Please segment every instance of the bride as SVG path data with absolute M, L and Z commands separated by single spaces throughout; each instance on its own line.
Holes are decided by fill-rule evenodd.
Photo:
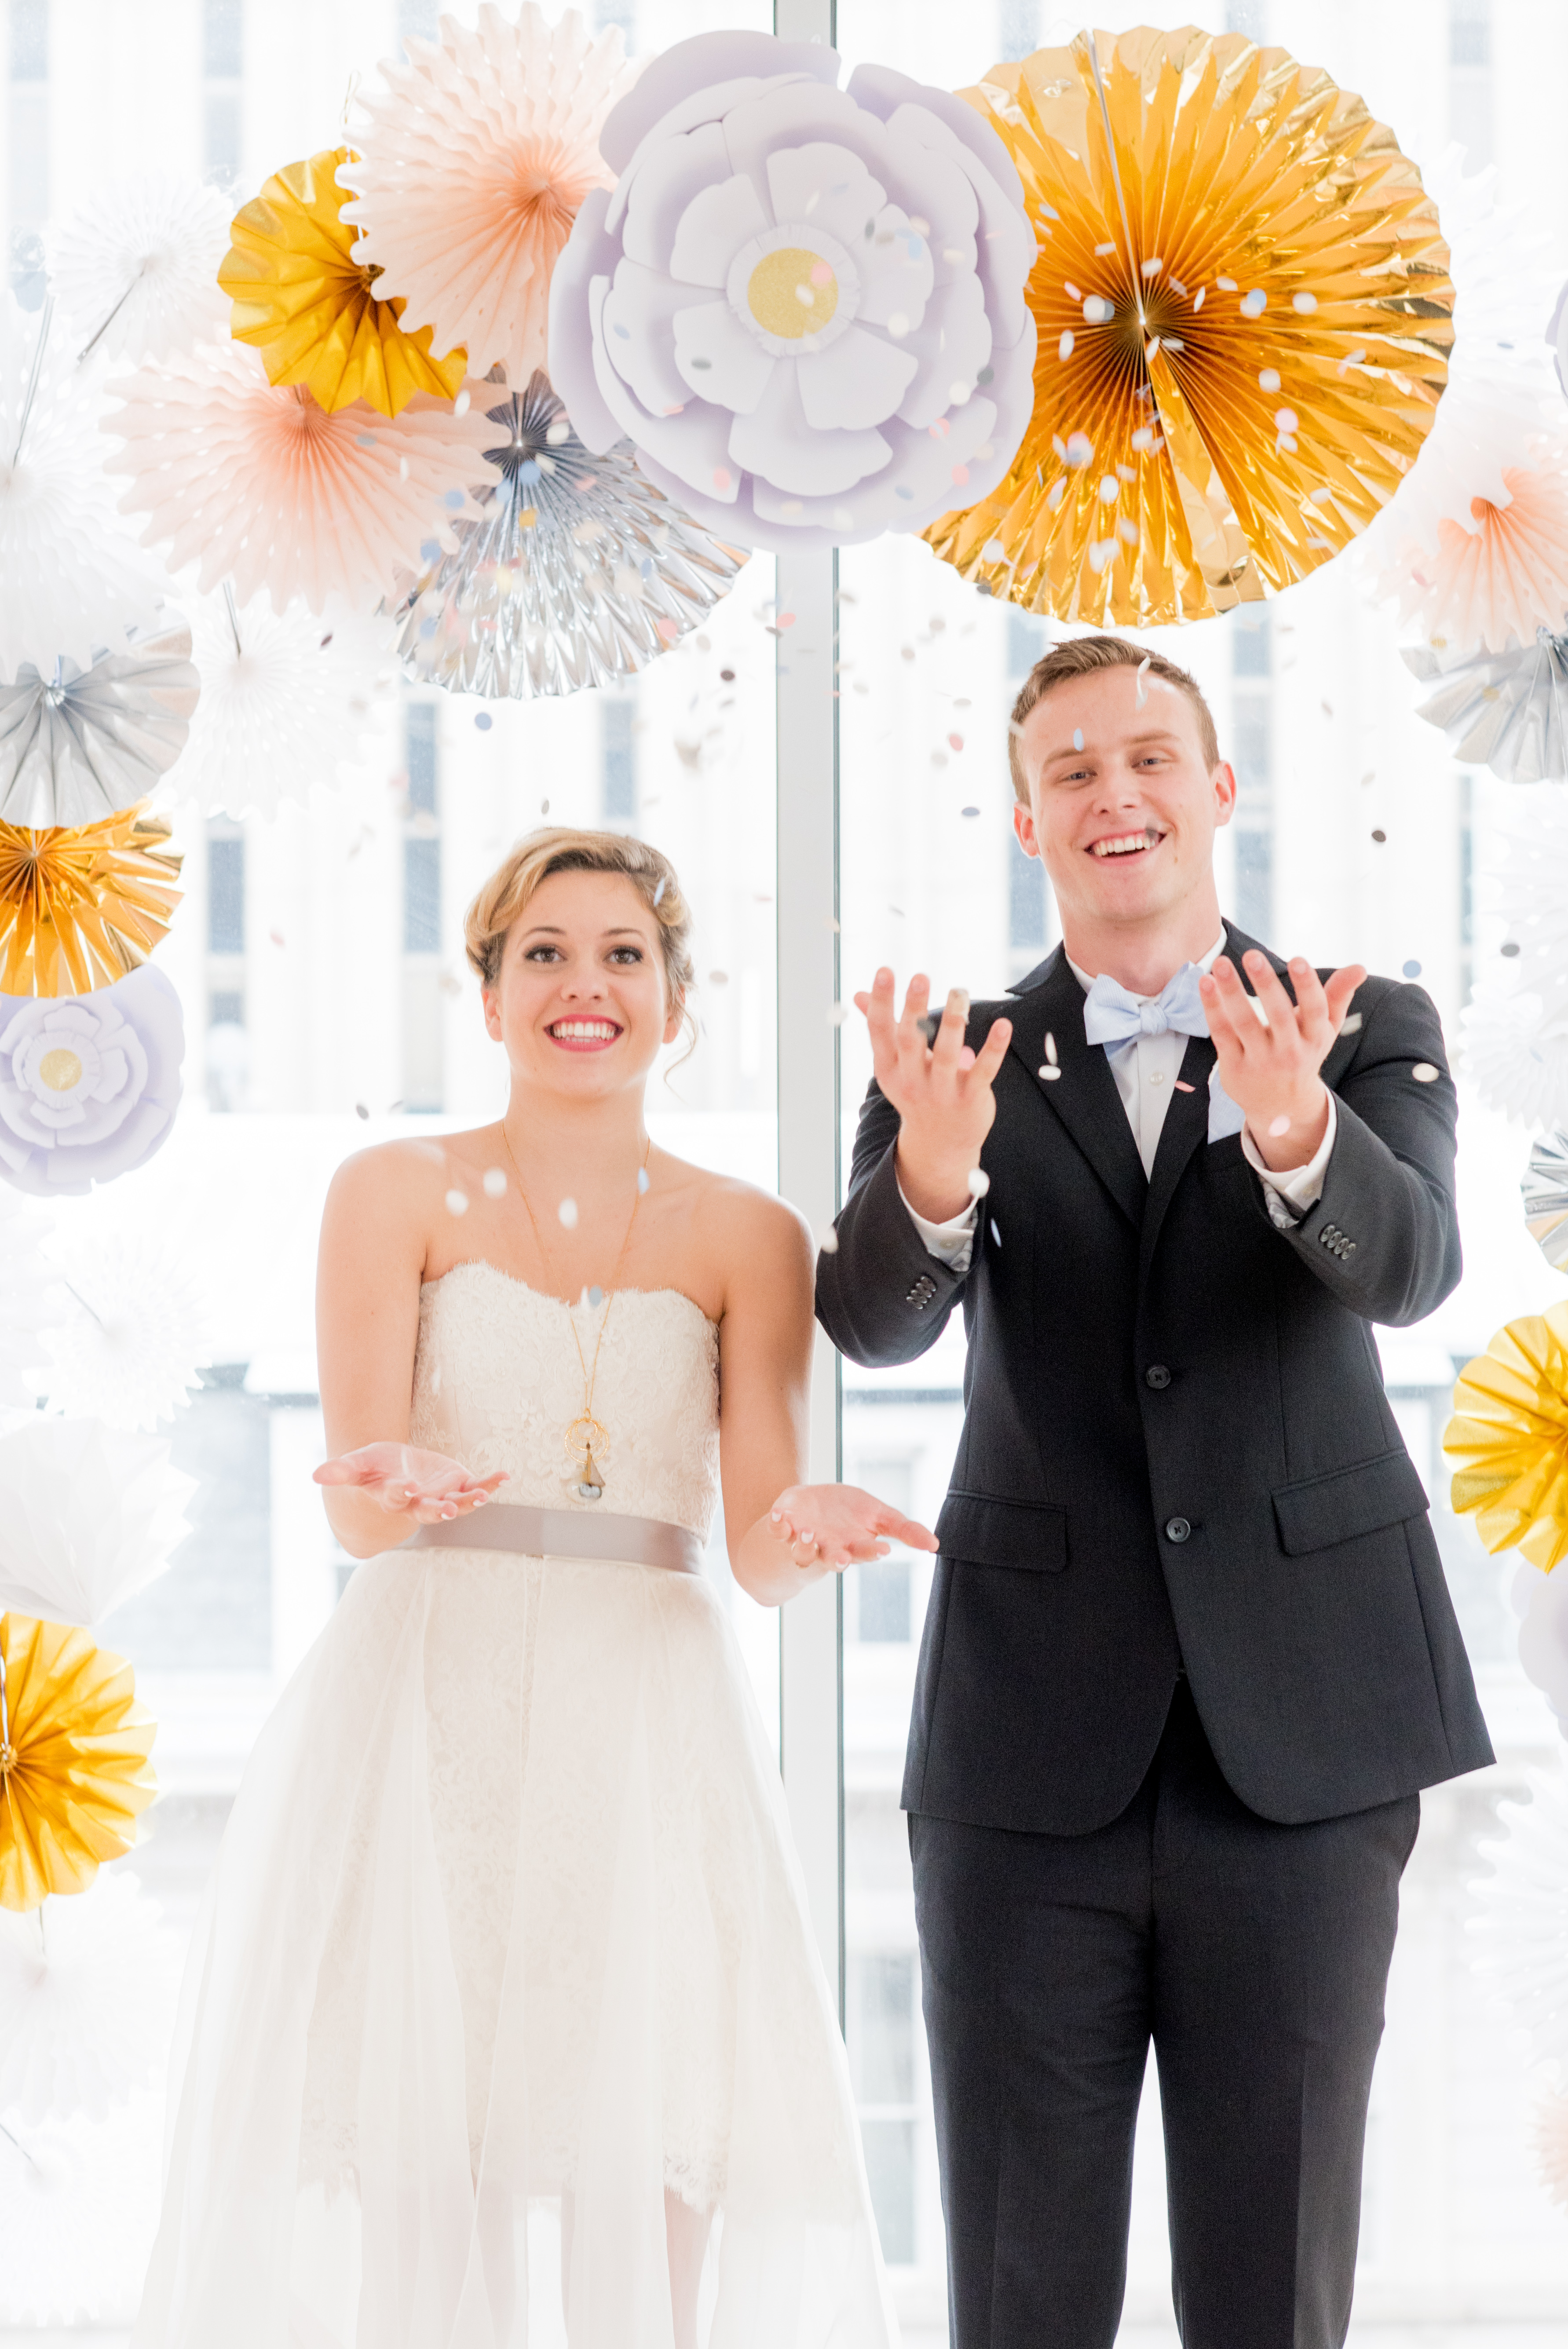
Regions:
M 807 1922 L 777 1774 L 721 1600 L 699 1563 L 720 1490 L 732 1568 L 755 1600 L 775 1605 L 825 1573 L 932 1537 L 854 1487 L 803 1485 L 814 1266 L 801 1219 L 779 1201 L 654 1149 L 643 1122 L 648 1073 L 685 1019 L 690 918 L 674 873 L 658 852 L 626 836 L 550 828 L 525 838 L 480 891 L 465 923 L 489 1033 L 507 1052 L 511 1100 L 499 1125 L 365 1151 L 337 1173 L 323 1218 L 318 1292 L 319 1370 L 331 1459 L 317 1472 L 335 1533 L 358 1564 L 334 1617 L 257 1740 L 224 1839 L 186 1982 L 164 2212 L 135 2337 L 144 2349 L 875 2349 L 894 2338 L 841 2042 Z

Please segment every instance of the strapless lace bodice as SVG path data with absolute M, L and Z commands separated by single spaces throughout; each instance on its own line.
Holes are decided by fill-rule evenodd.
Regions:
M 566 1304 L 480 1261 L 462 1263 L 421 1290 L 410 1441 L 458 1459 L 477 1476 L 506 1472 L 497 1500 L 550 1507 L 595 1508 L 680 1524 L 707 1538 L 719 1493 L 717 1330 L 693 1301 L 676 1289 L 622 1289 L 597 1306 Z M 580 1455 L 567 1454 L 566 1430 L 583 1410 L 584 1362 L 592 1368 L 607 1309 L 610 1315 L 599 1350 L 592 1412 L 609 1435 L 598 1461 L 605 1488 L 601 1503 L 576 1498 Z

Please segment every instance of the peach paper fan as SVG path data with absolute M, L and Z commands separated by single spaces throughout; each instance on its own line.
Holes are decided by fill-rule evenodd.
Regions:
M 1501 468 L 1501 500 L 1477 493 L 1468 500 L 1468 519 L 1462 509 L 1440 516 L 1428 540 L 1407 539 L 1384 575 L 1384 586 L 1398 590 L 1402 618 L 1418 620 L 1429 642 L 1438 647 L 1500 654 L 1511 645 L 1532 646 L 1538 627 L 1562 634 L 1568 607 L 1568 442 L 1535 442 L 1528 452 L 1532 461 Z
M 466 365 L 461 349 L 440 361 L 431 357 L 430 331 L 406 332 L 400 321 L 405 305 L 377 285 L 381 273 L 352 257 L 353 230 L 338 217 L 343 198 L 334 175 L 350 151 L 345 148 L 322 151 L 275 172 L 232 222 L 233 243 L 218 273 L 219 285 L 233 299 L 233 338 L 259 349 L 274 386 L 304 386 L 328 413 L 362 399 L 388 418 L 396 417 L 419 392 L 452 398 L 461 386 Z
M 451 550 L 452 521 L 478 515 L 469 489 L 488 480 L 483 451 L 492 431 L 482 414 L 456 414 L 452 404 L 419 394 L 393 419 L 360 402 L 327 414 L 304 388 L 273 388 L 259 356 L 239 344 L 214 345 L 114 382 L 110 390 L 125 403 L 103 426 L 127 445 L 107 460 L 107 471 L 130 476 L 119 510 L 149 516 L 142 543 L 164 549 L 171 571 L 197 566 L 197 586 L 209 594 L 229 576 L 242 603 L 265 591 L 279 611 L 298 595 L 317 614 L 336 594 L 363 608 L 391 590 L 397 574 L 435 558 L 431 549 Z
M 408 41 L 408 63 L 382 62 L 386 93 L 360 94 L 355 150 L 339 168 L 339 181 L 356 192 L 342 217 L 359 225 L 356 259 L 381 268 L 380 291 L 405 299 L 404 328 L 431 328 L 435 352 L 466 347 L 470 374 L 483 377 L 498 362 L 519 390 L 546 361 L 546 315 L 552 270 L 587 191 L 615 184 L 597 147 L 600 124 L 634 79 L 618 27 L 594 37 L 581 14 L 570 10 L 552 27 L 541 7 L 527 0 L 514 22 L 493 5 L 481 5 L 472 29 L 445 16 L 439 42 Z

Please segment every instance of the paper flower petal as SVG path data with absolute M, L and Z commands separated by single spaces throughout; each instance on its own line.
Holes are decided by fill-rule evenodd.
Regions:
M 551 300 L 553 378 L 588 447 L 606 450 L 627 435 L 649 477 L 713 529 L 749 545 L 819 547 L 920 528 L 958 494 L 981 497 L 1001 480 L 1027 420 L 1034 331 L 1021 294 L 1033 252 L 1016 174 L 995 134 L 942 93 L 881 67 L 859 67 L 840 91 L 835 54 L 820 49 L 804 70 L 798 47 L 758 35 L 701 35 L 664 53 L 605 121 L 604 152 L 625 166 L 612 199 L 591 191 L 556 268 Z M 807 400 L 805 381 L 852 332 L 860 338 Z M 850 190 L 872 209 L 848 221 Z
M 54 1411 L 117 1429 L 149 1430 L 184 1408 L 210 1357 L 207 1298 L 182 1231 L 134 1228 L 74 1239 L 57 1259 L 64 1309 L 57 1312 L 48 1337 L 49 1363 L 36 1382 Z
M 176 618 L 151 631 L 133 630 L 84 668 L 62 657 L 43 677 L 30 663 L 0 683 L 0 821 L 36 829 L 87 824 L 147 796 L 177 759 L 186 740 L 200 688 L 189 630 Z
M 357 258 L 381 270 L 381 291 L 404 299 L 407 329 L 431 328 L 435 351 L 466 347 L 470 372 L 482 377 L 498 363 L 516 387 L 544 365 L 550 274 L 587 190 L 613 184 L 598 149 L 598 129 L 610 107 L 633 80 L 617 26 L 595 38 L 575 10 L 552 26 L 541 7 L 527 0 L 513 22 L 486 5 L 472 28 L 444 16 L 439 41 L 408 40 L 406 63 L 382 62 L 385 92 L 360 92 L 354 149 L 338 169 L 340 182 L 356 192 L 342 217 L 359 225 Z
M 145 965 L 111 985 L 79 997 L 0 997 L 0 1179 L 39 1196 L 80 1193 L 145 1164 L 168 1137 L 181 1094 L 180 1068 L 184 1046 L 179 994 L 160 969 Z
M 93 1625 L 165 1571 L 174 1549 L 191 1529 L 182 1512 L 196 1489 L 195 1480 L 171 1466 L 168 1441 L 107 1426 L 93 1419 L 64 1420 L 37 1413 L 0 1438 L 0 1608 L 46 1619 L 51 1624 Z
M 132 972 L 164 935 L 182 891 L 176 885 L 183 856 L 169 848 L 171 821 L 139 803 L 91 826 L 33 830 L 0 823 L 0 995 L 84 993 Z
M 9 1612 L 0 1618 L 10 1761 L 0 1773 L 0 1908 L 32 1910 L 50 1893 L 78 1893 L 93 1881 L 100 1864 L 131 1847 L 137 1818 L 151 1801 L 157 1786 L 149 1760 L 155 1725 L 135 1696 L 132 1669 L 124 1660 L 99 1647 L 79 1629 Z
M 140 363 L 184 350 L 226 328 L 229 305 L 217 283 L 217 271 L 229 242 L 229 204 L 216 187 L 159 171 L 141 171 L 96 186 L 57 235 L 47 240 L 51 281 L 75 350 L 109 362 Z
M 265 595 L 240 605 L 227 590 L 188 606 L 202 692 L 186 747 L 166 780 L 168 794 L 191 797 L 202 812 L 273 816 L 285 798 L 306 802 L 317 789 L 334 786 L 342 769 L 362 758 L 377 705 L 396 675 L 391 623 L 330 601 L 319 617 L 298 601 L 278 613 Z
M 1543 1315 L 1519 1319 L 1495 1333 L 1486 1352 L 1469 1362 L 1454 1389 L 1454 1414 L 1444 1432 L 1443 1449 L 1454 1464 L 1450 1499 L 1457 1514 L 1474 1514 L 1478 1536 L 1490 1552 L 1517 1547 L 1532 1564 L 1549 1573 L 1568 1551 L 1568 1305 L 1559 1305 Z
M 361 403 L 327 413 L 305 388 L 273 388 L 256 354 L 232 343 L 215 346 L 115 382 L 109 388 L 125 403 L 104 428 L 127 445 L 107 460 L 107 471 L 131 476 L 120 510 L 150 516 L 143 541 L 166 549 L 172 571 L 194 564 L 201 592 L 212 592 L 229 577 L 242 604 L 265 591 L 280 610 L 297 595 L 317 613 L 335 594 L 364 605 L 386 594 L 399 567 L 413 567 L 426 541 L 450 549 L 452 517 L 473 512 L 466 489 L 483 478 L 483 429 L 472 415 L 455 416 L 452 405 L 416 394 L 393 419 Z
M 1422 647 L 1405 648 L 1401 657 L 1416 677 L 1435 688 L 1417 705 L 1419 715 L 1445 731 L 1456 759 L 1486 766 L 1503 780 L 1521 784 L 1568 780 L 1568 636 L 1540 628 L 1522 648 L 1517 646 L 1497 654 Z
M 1028 294 L 1038 333 L 1032 419 L 1006 479 L 931 526 L 928 541 L 963 574 L 1030 608 L 1098 625 L 1156 625 L 1199 617 L 1284 587 L 1334 556 L 1387 501 L 1420 450 L 1445 380 L 1453 296 L 1436 210 L 1390 134 L 1324 73 L 1245 38 L 1187 29 L 1079 36 L 1068 46 L 997 67 L 964 98 L 995 128 L 1020 172 L 1041 243 Z
M 39 1917 L 24 1919 L 0 1914 L 0 2108 L 27 2129 L 82 2115 L 98 2121 L 160 2077 L 172 2035 L 182 1957 L 181 1939 L 161 1922 L 160 1909 L 129 1874 L 102 1875 L 83 1895 L 47 1901 Z
M 378 297 L 374 272 L 352 257 L 353 229 L 338 217 L 343 197 L 335 176 L 349 150 L 327 150 L 275 173 L 232 222 L 233 243 L 218 274 L 220 285 L 233 297 L 233 336 L 260 350 L 272 385 L 306 387 L 327 413 L 363 401 L 390 419 L 418 393 L 452 398 L 461 385 L 467 360 L 461 348 L 438 360 L 431 357 L 430 330 L 407 334 L 399 322 L 403 304 Z
M 25 662 L 49 675 L 61 655 L 85 667 L 102 647 L 122 641 L 127 626 L 155 625 L 161 591 L 153 567 L 108 509 L 99 433 L 103 376 L 95 361 L 78 367 L 74 346 L 48 305 L 39 314 L 24 313 L 9 292 L 0 294 L 0 446 L 8 462 L 0 467 L 0 676 L 13 676 Z
M 472 387 L 476 411 L 484 416 L 492 447 L 492 489 L 480 492 L 481 519 L 457 523 L 457 550 L 409 583 L 397 608 L 403 663 L 411 677 L 457 689 L 519 698 L 568 693 L 637 671 L 694 626 L 729 588 L 744 557 L 704 531 L 645 477 L 624 447 L 592 457 L 574 433 L 542 373 L 520 395 L 484 384 Z

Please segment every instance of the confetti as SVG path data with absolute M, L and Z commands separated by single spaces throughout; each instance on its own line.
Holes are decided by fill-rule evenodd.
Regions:
M 1403 976 L 1407 979 L 1414 979 L 1421 976 L 1422 965 L 1418 959 L 1407 959 L 1402 966 Z
M 1267 1130 L 1270 1136 L 1277 1139 L 1282 1138 L 1289 1132 L 1292 1122 L 1288 1115 L 1281 1115 L 1271 1121 Z
M 1274 422 L 1278 432 L 1286 439 L 1295 434 L 1300 421 L 1296 412 L 1286 405 L 1274 411 Z
M 729 975 L 726 970 L 717 968 L 710 971 L 708 975 L 709 983 L 715 987 L 722 988 L 728 985 Z
M 483 711 L 476 714 L 473 721 L 476 729 L 482 731 L 488 731 L 493 728 L 493 720 L 491 713 Z
M 638 1174 L 637 1185 L 639 1194 L 646 1194 L 650 1186 L 650 1179 L 645 1167 L 639 1167 Z
M 569 1230 L 576 1228 L 578 1219 L 577 1205 L 574 1199 L 566 1197 L 560 1202 L 557 1210 L 558 1220 L 564 1227 Z
M 727 683 L 734 683 L 736 677 L 736 671 L 731 667 L 721 668 L 720 675 L 721 681 Z
M 1001 1247 L 1002 1244 L 1002 1237 L 998 1226 L 993 1217 L 990 1222 L 990 1231 L 992 1238 L 996 1247 Z
M 1293 309 L 1300 315 L 1311 315 L 1316 312 L 1318 305 L 1317 297 L 1310 292 L 1299 291 L 1292 296 Z
M 1085 469 L 1093 461 L 1094 443 L 1088 435 L 1081 431 L 1076 431 L 1069 435 L 1063 452 L 1065 463 L 1073 469 Z
M 1202 308 L 1206 296 L 1206 287 L 1200 285 L 1193 298 L 1193 307 L 1195 314 Z
M 1073 738 L 1073 746 L 1075 751 L 1081 752 L 1085 746 L 1085 739 L 1081 729 L 1075 729 Z
M 1037 1070 L 1037 1077 L 1047 1082 L 1060 1080 L 1062 1072 L 1058 1066 L 1044 1064 Z
M 1417 1062 L 1412 1066 L 1412 1077 L 1420 1083 L 1427 1084 L 1438 1081 L 1441 1072 L 1438 1068 L 1428 1062 Z
M 660 904 L 668 885 L 667 877 L 661 876 L 657 885 L 653 900 L 653 905 L 656 910 Z
M 1218 276 L 1216 282 L 1218 289 L 1226 292 L 1234 292 L 1238 290 L 1237 281 L 1226 276 Z
M 369 1112 L 367 1105 L 360 1102 L 357 1102 L 355 1105 L 356 1115 L 362 1121 L 368 1121 L 369 1117 Z
M 541 802 L 541 813 L 545 815 L 548 814 L 550 808 L 550 802 L 547 797 Z
M 967 1186 L 971 1197 L 977 1199 L 986 1195 L 991 1187 L 991 1176 L 982 1167 L 971 1169 L 967 1177 Z
M 1507 958 L 1517 957 L 1521 950 L 1518 942 L 1510 940 L 1503 943 L 1499 949 L 1501 956 Z
M 1071 329 L 1064 329 L 1060 336 L 1058 346 L 1058 359 L 1064 362 L 1071 357 L 1075 345 L 1075 335 Z
M 1375 828 L 1371 833 L 1371 840 L 1377 844 L 1386 844 L 1386 833 L 1382 828 Z
M 1363 1024 L 1363 1015 L 1356 1013 L 1350 1013 L 1341 1022 L 1338 1033 L 1342 1036 L 1354 1035 L 1359 1031 Z
M 955 752 L 961 752 L 964 747 L 964 738 L 957 732 L 950 732 L 946 738 L 950 748 Z
M 1089 295 L 1083 303 L 1083 313 L 1085 323 L 1091 326 L 1108 325 L 1115 317 L 1115 305 L 1107 298 L 1096 295 Z
M 445 1205 L 449 1212 L 455 1216 L 460 1216 L 466 1213 L 470 1202 L 465 1193 L 456 1188 L 451 1188 L 445 1194 Z
M 827 1025 L 835 1028 L 841 1027 L 846 1021 L 847 1015 L 846 1008 L 842 1001 L 835 1001 L 827 1007 L 826 1015 Z
M 1047 1031 L 1044 1038 L 1044 1050 L 1047 1062 L 1054 1068 L 1058 1065 L 1058 1052 L 1053 1032 Z
M 586 1292 L 586 1299 L 590 1309 L 596 1309 L 603 1303 L 604 1292 L 601 1287 L 596 1284 L 588 1288 Z
M 500 1167 L 492 1167 L 484 1171 L 483 1177 L 483 1188 L 486 1196 L 496 1200 L 504 1195 L 507 1186 L 505 1173 Z
M 1141 709 L 1146 704 L 1147 699 L 1147 680 L 1150 667 L 1150 657 L 1146 657 L 1140 664 L 1137 672 L 1135 707 Z
M 837 1254 L 839 1243 L 836 1228 L 830 1225 L 817 1235 L 817 1245 L 819 1253 L 826 1255 Z
M 1175 1090 L 1188 1093 L 1191 1093 L 1196 1090 L 1193 1086 L 1179 1078 L 1175 1081 Z
M 1259 372 L 1258 380 L 1261 388 L 1266 392 L 1279 392 L 1282 379 L 1278 370 L 1271 367 L 1265 367 Z

